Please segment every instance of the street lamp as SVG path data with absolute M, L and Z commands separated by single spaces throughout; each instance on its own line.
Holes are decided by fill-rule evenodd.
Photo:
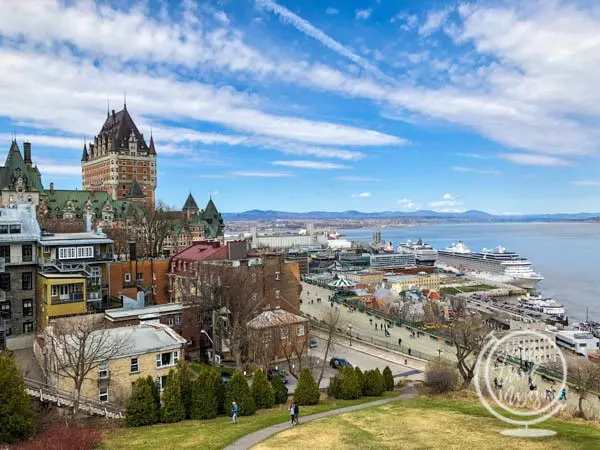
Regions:
M 201 332 L 201 334 L 203 334 L 208 338 L 212 345 L 212 363 L 213 367 L 216 367 L 216 353 L 215 355 L 216 350 L 215 345 L 213 340 L 206 331 L 202 329 Z
M 348 325 L 349 337 L 349 342 L 351 348 L 352 345 L 352 325 L 350 324 Z
M 441 355 L 443 354 L 443 350 L 444 349 L 440 348 L 436 351 L 438 351 L 438 358 L 441 359 Z
M 524 346 L 520 345 L 518 347 L 520 355 L 520 366 L 519 364 L 520 369 L 523 369 L 523 361 L 522 357 L 523 347 Z

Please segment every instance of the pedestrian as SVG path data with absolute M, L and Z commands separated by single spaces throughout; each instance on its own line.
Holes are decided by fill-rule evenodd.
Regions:
M 289 410 L 291 421 L 290 425 L 293 426 L 295 422 L 295 417 L 294 404 L 292 401 L 289 406 Z
M 494 381 L 494 385 L 497 390 L 498 387 L 498 379 L 499 378 L 495 377 L 493 383 Z
M 371 317 L 369 320 L 369 321 L 372 326 L 373 321 Z
M 560 393 L 559 396 L 559 400 L 563 400 L 565 401 L 567 400 L 566 393 L 566 388 L 563 388 Z
M 232 420 L 233 424 L 235 424 L 237 423 L 238 415 L 238 405 L 234 400 L 232 403 Z
M 294 404 L 294 414 L 295 424 L 298 425 L 299 423 L 299 405 L 296 401 Z
M 410 357 L 412 351 L 411 348 L 408 348 L 408 353 Z
M 375 330 L 378 330 L 378 325 L 379 324 L 375 323 Z
M 399 337 L 398 342 L 399 347 L 401 347 L 402 339 L 400 338 Z

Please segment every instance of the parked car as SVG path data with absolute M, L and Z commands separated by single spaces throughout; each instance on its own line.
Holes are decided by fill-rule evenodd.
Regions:
M 313 338 L 309 340 L 309 348 L 316 348 L 318 345 L 317 339 Z
M 349 361 L 344 358 L 338 357 L 332 357 L 330 361 L 330 366 L 335 369 L 339 369 L 343 367 L 346 367 L 353 368 L 353 366 Z
M 288 382 L 288 379 L 280 370 L 276 369 L 268 369 L 267 372 L 267 377 L 270 382 L 273 378 L 273 377 L 277 376 L 281 377 L 285 384 L 289 383 Z

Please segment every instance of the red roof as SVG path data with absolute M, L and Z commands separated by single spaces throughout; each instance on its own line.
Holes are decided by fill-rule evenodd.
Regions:
M 181 260 L 186 261 L 200 261 L 209 260 L 228 259 L 228 250 L 227 246 L 223 246 L 218 242 L 197 242 L 173 256 L 171 261 L 177 261 Z

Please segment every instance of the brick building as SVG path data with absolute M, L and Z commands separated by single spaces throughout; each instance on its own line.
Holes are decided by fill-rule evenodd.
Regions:
M 170 261 L 167 259 L 135 259 L 128 261 L 120 261 L 111 263 L 110 268 L 110 295 L 114 298 L 118 298 L 122 295 L 134 299 L 138 299 L 138 293 L 142 293 L 145 300 L 145 305 L 160 305 L 169 303 L 169 279 L 168 275 L 170 267 Z
M 132 200 L 141 202 L 150 207 L 154 206 L 157 182 L 156 151 L 154 141 L 151 135 L 148 145 L 143 135 L 138 129 L 124 104 L 123 111 L 108 113 L 104 124 L 92 144 L 84 145 L 81 161 L 82 165 L 83 185 L 85 190 L 106 192 L 115 200 Z

